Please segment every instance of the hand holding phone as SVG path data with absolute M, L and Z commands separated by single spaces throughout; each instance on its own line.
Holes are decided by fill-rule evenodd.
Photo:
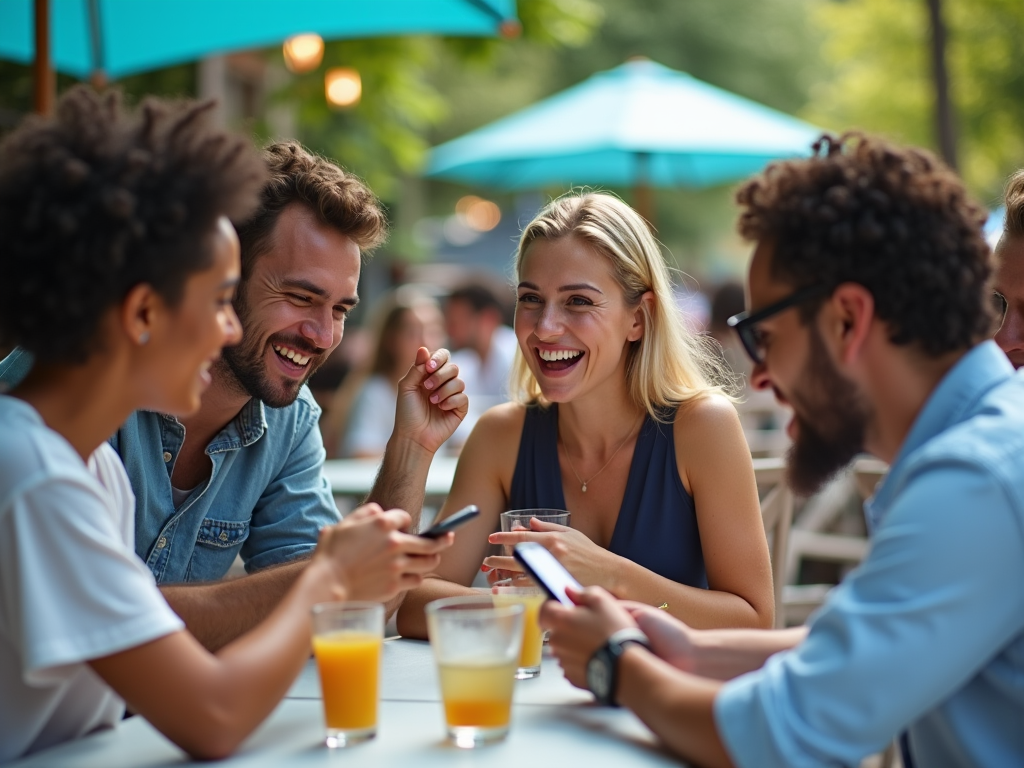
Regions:
M 426 530 L 418 534 L 422 537 L 429 538 L 438 538 L 475 518 L 479 515 L 479 508 L 475 505 L 469 505 L 441 521 L 436 523 Z
M 522 564 L 527 573 L 548 594 L 549 598 L 571 607 L 575 605 L 565 592 L 567 585 L 577 589 L 583 588 L 561 563 L 541 544 L 534 542 L 523 542 L 515 545 L 513 551 L 514 558 Z

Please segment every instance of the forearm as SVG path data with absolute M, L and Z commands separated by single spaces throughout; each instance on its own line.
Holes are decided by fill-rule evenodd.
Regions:
M 674 752 L 694 765 L 709 768 L 730 768 L 732 764 L 715 726 L 713 711 L 714 699 L 722 683 L 681 672 L 644 650 L 634 646 L 628 649 L 620 660 L 617 698 L 620 703 L 628 707 Z
M 781 630 L 749 630 L 739 629 L 707 630 L 694 634 L 694 667 L 701 676 L 723 681 L 732 679 L 747 672 L 761 668 L 768 658 L 776 653 L 793 648 L 801 643 L 807 635 L 807 627 L 794 627 Z
M 427 639 L 428 635 L 425 611 L 426 605 L 434 600 L 450 597 L 476 594 L 475 589 L 434 576 L 428 576 L 419 587 L 406 593 L 398 611 L 397 622 L 398 631 L 404 638 Z
M 413 521 L 410 531 L 418 531 L 424 498 L 427 475 L 434 454 L 414 442 L 393 436 L 389 442 L 379 471 L 366 502 L 375 502 L 385 509 L 399 508 L 409 513 Z
M 604 580 L 600 585 L 620 598 L 657 606 L 668 603 L 667 612 L 696 629 L 712 629 L 726 627 L 767 629 L 773 625 L 774 611 L 771 605 L 757 606 L 735 593 L 693 587 L 678 583 L 657 574 L 627 559 L 616 557 L 615 565 L 602 569 Z
M 209 650 L 215 652 L 254 627 L 271 613 L 309 563 L 308 557 L 279 566 L 273 567 L 235 580 L 211 583 L 161 586 L 161 590 L 169 605 L 185 623 L 190 633 Z

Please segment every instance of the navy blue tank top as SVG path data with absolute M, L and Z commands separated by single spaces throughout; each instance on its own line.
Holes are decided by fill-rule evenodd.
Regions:
M 693 499 L 684 487 L 677 467 L 672 424 L 659 423 L 647 414 L 637 439 L 623 499 L 608 550 L 675 582 L 695 587 L 708 588 Z M 509 509 L 549 508 L 566 509 L 557 447 L 558 441 L 557 403 L 547 408 L 535 405 L 527 407 L 509 501 Z M 586 514 L 586 510 L 570 510 L 574 516 Z

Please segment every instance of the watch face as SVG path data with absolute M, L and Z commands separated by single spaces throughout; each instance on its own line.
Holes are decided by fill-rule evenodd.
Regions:
M 606 703 L 609 697 L 611 680 L 611 671 L 607 657 L 604 653 L 598 652 L 589 660 L 587 668 L 587 679 L 588 687 L 601 703 Z

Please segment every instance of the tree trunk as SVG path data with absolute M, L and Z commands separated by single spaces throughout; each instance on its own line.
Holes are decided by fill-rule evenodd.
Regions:
M 936 96 L 936 108 L 935 115 L 937 140 L 942 157 L 950 168 L 957 170 L 956 141 L 954 127 L 953 108 L 949 91 L 949 79 L 945 56 L 947 33 L 942 17 L 941 0 L 927 0 L 931 30 L 931 54 Z

